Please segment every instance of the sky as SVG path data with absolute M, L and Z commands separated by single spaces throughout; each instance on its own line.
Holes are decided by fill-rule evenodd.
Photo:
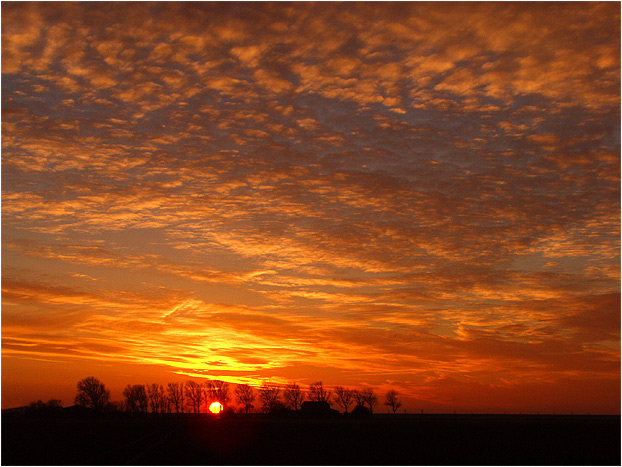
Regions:
M 620 2 L 485 3 L 228 3 L 62 3 L 2 2 L 2 408 L 55 397 L 72 406 L 77 380 L 92 374 L 104 382 L 118 401 L 125 385 L 210 378 L 258 386 L 264 381 L 375 389 L 381 413 L 384 392 L 395 388 L 408 412 L 620 413 Z

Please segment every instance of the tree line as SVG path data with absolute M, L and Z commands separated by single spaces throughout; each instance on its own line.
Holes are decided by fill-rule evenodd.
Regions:
M 210 404 L 215 401 L 219 402 L 228 410 L 247 414 L 252 412 L 273 413 L 279 410 L 300 410 L 304 401 L 321 402 L 337 405 L 347 415 L 351 407 L 362 408 L 372 414 L 378 403 L 378 396 L 371 387 L 360 390 L 336 386 L 332 391 L 324 387 L 321 381 L 314 382 L 305 390 L 297 383 L 293 382 L 282 387 L 270 382 L 264 382 L 257 388 L 244 384 L 236 385 L 233 390 L 227 382 L 216 380 L 177 382 L 168 383 L 166 387 L 161 384 L 128 384 L 123 391 L 124 400 L 120 402 L 110 402 L 110 393 L 103 383 L 92 375 L 77 382 L 76 405 L 99 411 L 110 410 L 120 410 L 132 413 L 206 413 Z M 384 405 L 390 408 L 394 415 L 402 405 L 395 390 L 391 389 L 385 394 Z

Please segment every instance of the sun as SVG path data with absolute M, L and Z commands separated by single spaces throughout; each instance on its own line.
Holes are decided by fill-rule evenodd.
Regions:
M 216 401 L 214 402 L 212 402 L 209 407 L 209 411 L 213 414 L 218 414 L 223 411 L 223 406 L 220 402 Z

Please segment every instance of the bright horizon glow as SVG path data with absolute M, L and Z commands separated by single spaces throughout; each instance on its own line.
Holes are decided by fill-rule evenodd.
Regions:
M 222 2 L 5 2 L 2 9 L 2 408 L 53 398 L 72 406 L 77 382 L 90 374 L 101 380 L 119 402 L 125 385 L 214 380 L 259 387 L 264 380 L 283 386 L 295 381 L 305 389 L 312 383 L 377 391 L 381 413 L 386 391 L 397 390 L 404 409 L 410 412 L 620 413 L 620 2 L 396 2 L 244 3 Z

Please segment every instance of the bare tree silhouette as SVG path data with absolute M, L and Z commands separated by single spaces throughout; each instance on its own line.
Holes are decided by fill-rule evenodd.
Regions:
M 186 395 L 192 406 L 193 412 L 197 415 L 200 411 L 201 405 L 204 399 L 204 394 L 203 385 L 192 380 L 191 380 L 186 383 L 185 387 Z
M 247 384 L 238 385 L 235 389 L 235 392 L 238 403 L 243 406 L 246 414 L 254 407 L 253 403 L 256 397 L 252 387 Z
M 166 400 L 164 390 L 162 386 L 156 383 L 153 383 L 149 385 L 148 384 L 147 388 L 149 400 L 150 406 L 151 404 L 152 413 L 159 413 L 164 411 L 166 404 Z
M 202 400 L 205 406 L 205 412 L 207 413 L 209 409 L 209 405 L 213 398 L 213 383 L 211 380 L 207 380 L 201 383 L 201 387 L 203 392 L 203 398 Z
M 259 397 L 262 404 L 262 410 L 267 413 L 272 411 L 277 408 L 280 402 L 279 399 L 279 394 L 280 390 L 278 386 L 274 384 L 266 382 L 263 382 L 259 390 Z
M 347 414 L 349 406 L 351 405 L 354 399 L 353 391 L 347 388 L 343 388 L 342 386 L 337 386 L 335 389 L 335 400 L 340 406 L 344 408 L 344 413 Z
M 125 403 L 127 411 L 132 412 L 141 412 L 146 413 L 148 408 L 148 398 L 146 389 L 144 385 L 130 385 L 128 384 L 123 391 L 123 394 L 125 398 Z
M 301 390 L 300 386 L 297 383 L 293 382 L 288 384 L 284 390 L 284 398 L 287 406 L 294 410 L 299 410 L 303 401 L 305 397 L 305 392 Z
M 105 387 L 103 383 L 93 376 L 89 376 L 81 380 L 77 384 L 77 393 L 75 399 L 76 405 L 94 409 L 96 411 L 101 411 L 110 397 L 110 392 Z
M 361 391 L 357 389 L 353 389 L 355 390 L 352 390 L 352 397 L 353 397 L 355 401 L 357 406 L 365 406 L 366 404 L 365 398 L 365 394 Z
M 364 402 L 368 407 L 370 411 L 370 414 L 373 414 L 373 407 L 377 404 L 378 400 L 376 395 L 372 388 L 367 388 L 362 391 L 363 399 Z
M 176 413 L 184 413 L 184 404 L 185 400 L 184 387 L 184 383 L 175 382 L 173 383 L 168 383 L 167 388 L 168 401 L 175 407 Z
M 397 397 L 398 393 L 394 390 L 392 389 L 386 393 L 384 405 L 389 406 L 392 410 L 395 416 L 396 412 L 402 404 Z
M 331 393 L 330 391 L 324 389 L 321 380 L 311 384 L 309 388 L 308 394 L 309 400 L 317 402 L 326 402 L 330 403 Z
M 229 383 L 222 381 L 216 380 L 211 382 L 211 395 L 210 400 L 215 400 L 219 402 L 225 406 L 229 401 Z
M 162 386 L 160 386 L 161 390 L 161 400 L 160 398 L 161 406 L 161 411 L 164 413 L 170 413 L 172 412 L 171 407 L 172 404 L 165 390 Z

